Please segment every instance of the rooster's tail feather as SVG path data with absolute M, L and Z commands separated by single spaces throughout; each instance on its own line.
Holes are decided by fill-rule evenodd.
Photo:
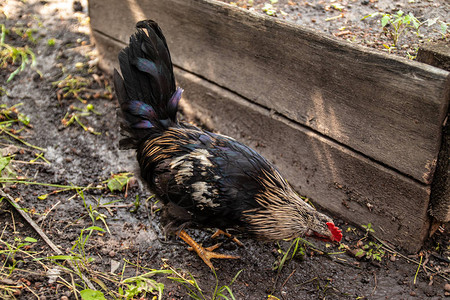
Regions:
M 176 90 L 171 58 L 165 39 L 157 23 L 151 20 L 146 20 L 136 23 L 137 32 L 130 37 L 129 45 L 119 53 L 119 60 L 122 77 L 115 69 L 114 76 L 114 83 L 121 110 L 122 128 L 125 132 L 126 138 L 121 141 L 121 145 L 125 147 L 136 147 L 139 142 L 144 139 L 156 129 L 163 130 L 177 122 L 176 115 L 182 91 L 181 87 Z

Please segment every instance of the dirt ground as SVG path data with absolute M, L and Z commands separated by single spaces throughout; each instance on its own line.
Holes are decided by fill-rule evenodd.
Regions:
M 158 299 L 157 288 L 165 287 L 161 299 L 221 299 L 220 291 L 231 300 L 230 293 L 224 286 L 231 289 L 235 299 L 443 299 L 450 295 L 450 243 L 447 227 L 441 226 L 419 254 L 410 255 L 385 242 L 377 240 L 357 229 L 341 220 L 335 221 L 344 231 L 342 244 L 328 244 L 315 240 L 308 240 L 311 244 L 300 243 L 302 252 L 292 257 L 291 242 L 263 243 L 238 234 L 245 247 L 241 248 L 223 237 L 219 252 L 241 256 L 238 260 L 214 261 L 217 276 L 177 238 L 165 235 L 159 220 L 159 204 L 138 178 L 123 173 L 137 173 L 134 152 L 118 150 L 118 122 L 116 118 L 117 103 L 112 90 L 110 77 L 97 68 L 96 46 L 91 44 L 86 2 L 61 1 L 7 0 L 0 3 L 0 24 L 5 25 L 0 76 L 1 97 L 0 118 L 0 164 L 2 192 L 0 206 L 0 299 L 105 299 Z M 10 81 L 5 82 L 20 64 L 20 58 L 12 65 L 10 58 L 3 62 L 5 44 L 24 50 L 31 49 L 35 56 L 35 66 L 28 65 Z M 197 240 L 208 246 L 216 242 L 209 238 L 213 230 L 192 230 L 188 232 Z M 357 1 L 350 3 L 355 7 L 373 5 L 373 1 Z M 445 1 L 426 1 L 430 5 L 438 4 L 439 14 Z M 31 222 L 21 217 L 20 210 L 32 218 Z M 54 243 L 58 251 L 50 247 L 44 236 Z M 8 200 L 8 195 L 21 209 L 14 208 Z M 358 249 L 366 249 L 366 255 L 359 258 Z M 448 15 L 448 4 L 443 12 Z M 231 280 L 242 270 L 236 280 Z M 31 227 L 36 223 L 38 231 Z M 288 258 L 282 265 L 283 256 Z M 278 271 L 273 266 L 282 266 Z
M 413 59 L 417 54 L 419 46 L 423 44 L 448 39 L 450 35 L 450 3 L 446 0 L 327 0 L 310 0 L 306 1 L 276 0 L 240 0 L 236 1 L 226 0 L 220 0 L 245 9 L 304 26 L 329 34 L 352 43 L 366 46 Z M 412 14 L 420 25 L 418 31 L 414 27 L 414 23 L 404 24 L 399 27 L 399 36 L 397 45 L 394 45 L 393 40 L 394 27 L 399 25 L 396 15 L 398 11 L 403 11 L 403 16 Z M 394 25 L 389 23 L 382 29 L 381 20 L 384 14 L 391 14 Z M 366 17 L 377 13 L 377 16 Z

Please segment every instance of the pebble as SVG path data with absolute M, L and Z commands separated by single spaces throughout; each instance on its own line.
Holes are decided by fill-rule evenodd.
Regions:
M 447 292 L 450 292 L 450 283 L 446 283 L 444 286 L 444 290 Z
M 39 73 L 35 73 L 32 77 L 32 80 L 35 82 L 39 81 L 41 79 L 41 75 Z
M 426 296 L 429 297 L 433 297 L 437 295 L 437 291 L 433 288 L 435 287 L 430 286 L 426 286 L 423 291 Z
M 74 1 L 73 4 L 73 8 L 74 12 L 79 12 L 83 11 L 83 7 L 80 1 Z
M 65 296 L 61 296 L 60 300 L 69 300 L 69 298 L 68 297 L 64 295 Z
M 397 260 L 396 257 L 397 256 L 391 255 L 390 257 L 390 261 L 395 262 Z
M 414 296 L 412 297 L 416 296 L 416 292 L 415 291 L 411 291 L 410 294 L 410 296 Z
M 111 258 L 115 257 L 116 253 L 114 251 L 110 251 L 109 254 L 109 255 Z

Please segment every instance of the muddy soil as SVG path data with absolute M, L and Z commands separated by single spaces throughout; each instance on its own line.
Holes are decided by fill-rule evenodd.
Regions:
M 1 127 L 0 153 L 12 158 L 8 165 L 10 172 L 2 171 L 2 191 L 11 196 L 65 255 L 91 261 L 79 265 L 82 272 L 107 299 L 121 299 L 119 289 L 127 290 L 124 279 L 146 273 L 153 269 L 173 269 L 187 278 L 191 273 L 203 291 L 204 299 L 211 299 L 217 280 L 209 268 L 178 239 L 164 233 L 163 225 L 159 221 L 159 204 L 136 175 L 123 190 L 111 192 L 106 186 L 111 175 L 123 172 L 137 173 L 134 152 L 118 150 L 118 121 L 116 117 L 117 101 L 111 92 L 111 78 L 98 69 L 95 48 L 90 42 L 89 21 L 86 2 L 58 1 L 24 1 L 8 0 L 0 4 L 0 21 L 9 31 L 4 42 L 17 47 L 28 47 L 36 54 L 36 66 L 28 66 L 10 81 L 5 82 L 18 65 L 7 63 L 0 69 L 1 103 L 8 107 L 20 104 L 15 111 L 29 117 L 31 127 L 14 123 L 10 132 L 21 138 L 26 144 L 12 137 Z M 381 245 L 379 241 L 364 237 L 364 233 L 340 220 L 335 220 L 345 234 L 343 242 L 351 250 L 309 239 L 313 245 L 305 245 L 304 253 L 287 261 L 279 272 L 273 269 L 290 246 L 289 242 L 265 243 L 237 234 L 246 247 L 242 248 L 224 238 L 219 239 L 223 244 L 218 251 L 242 257 L 237 260 L 214 261 L 219 286 L 228 285 L 238 272 L 243 270 L 231 287 L 235 299 L 444 299 L 449 269 L 449 243 L 448 228 L 441 227 L 420 254 L 408 255 L 393 247 L 384 250 L 379 260 L 355 257 L 356 249 L 372 242 Z M 68 272 L 68 260 L 42 259 L 57 254 L 4 197 L 0 203 L 0 297 L 23 299 L 80 299 L 79 291 L 89 287 L 76 272 Z M 162 299 L 190 299 L 189 291 L 179 283 L 160 275 L 151 278 L 165 285 Z M 189 230 L 189 234 L 207 246 L 216 243 L 209 238 L 213 230 Z M 84 248 L 77 247 L 81 233 L 85 238 L 92 224 L 103 230 L 93 230 Z M 72 95 L 65 88 L 72 78 L 82 85 Z M 153 293 L 135 295 L 133 299 L 153 299 Z M 419 260 L 429 268 L 418 267 Z M 24 181 L 44 184 L 25 184 Z M 354 6 L 365 5 L 355 1 Z

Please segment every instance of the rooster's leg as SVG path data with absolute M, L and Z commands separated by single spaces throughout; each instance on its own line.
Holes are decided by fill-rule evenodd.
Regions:
M 238 259 L 241 257 L 237 256 L 236 256 L 221 254 L 213 252 L 212 251 L 216 249 L 216 248 L 220 246 L 220 244 L 218 244 L 208 248 L 204 248 L 192 239 L 184 230 L 177 231 L 177 235 L 189 245 L 192 247 L 192 248 L 205 263 L 213 270 L 215 270 L 215 269 L 210 260 L 210 259 L 214 258 L 223 259 Z
M 243 247 L 244 247 L 243 243 L 241 242 L 235 237 L 229 233 L 220 229 L 218 229 L 211 237 L 211 238 L 215 238 L 221 235 L 224 235 L 229 238 L 233 240 L 238 246 Z

